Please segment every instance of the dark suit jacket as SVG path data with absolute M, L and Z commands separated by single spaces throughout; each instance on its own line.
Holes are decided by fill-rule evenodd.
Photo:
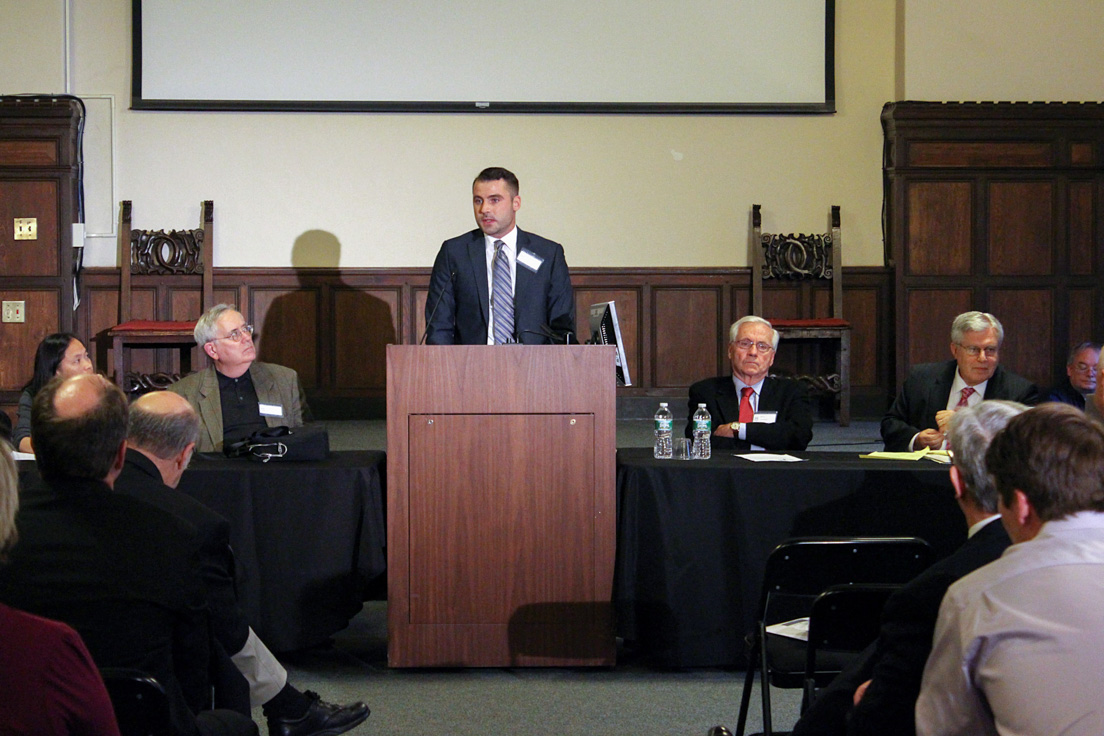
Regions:
M 923 670 L 932 646 L 932 639 L 941 601 L 950 585 L 967 574 L 998 558 L 1011 543 L 1000 521 L 996 519 L 987 524 L 950 556 L 936 563 L 889 598 L 884 610 L 878 639 L 860 658 L 835 679 L 794 727 L 793 736 L 859 734 L 905 736 L 914 733 L 914 707 L 919 694 Z M 852 706 L 853 693 L 857 687 L 868 679 L 873 680 L 858 708 Z
M 746 441 L 713 436 L 711 442 L 713 449 L 748 450 L 753 444 L 771 451 L 800 451 L 806 448 L 812 437 L 813 414 L 812 405 L 804 384 L 794 380 L 766 377 L 759 400 L 759 411 L 777 411 L 775 423 L 753 423 L 746 425 Z M 740 400 L 731 375 L 701 380 L 689 388 L 688 419 L 685 434 L 688 438 L 692 436 L 692 417 L 699 403 L 704 403 L 711 416 L 713 430 L 723 424 L 738 421 Z
M 1082 410 L 1086 408 L 1086 397 L 1073 387 L 1067 375 L 1047 393 L 1044 401 L 1064 403 L 1074 406 Z
M 98 667 L 133 667 L 152 675 L 167 689 L 175 734 L 196 734 L 195 713 L 209 706 L 210 694 L 208 675 L 210 644 L 203 584 L 199 574 L 199 546 L 194 527 L 160 509 L 113 491 L 103 482 L 64 478 L 47 483 L 33 483 L 22 491 L 18 522 L 20 538 L 6 565 L 0 567 L 0 602 L 71 626 L 79 632 Z
M 295 370 L 286 367 L 257 361 L 250 366 L 250 371 L 259 403 L 277 404 L 283 408 L 283 417 L 263 416 L 268 427 L 284 426 L 299 427 L 312 419 L 303 389 Z M 223 450 L 224 432 L 220 392 L 215 367 L 209 366 L 204 370 L 188 375 L 170 386 L 168 390 L 183 396 L 196 410 L 201 419 L 200 433 L 196 448 L 196 452 L 218 452 Z
M 900 393 L 881 422 L 881 435 L 887 451 L 907 451 L 912 437 L 922 430 L 936 427 L 936 413 L 947 408 L 950 390 L 954 381 L 957 364 L 953 359 L 942 363 L 921 364 L 913 367 Z M 984 400 L 1000 399 L 1015 401 L 1034 406 L 1040 399 L 1039 388 L 1029 381 L 998 366 L 986 386 Z
M 480 229 L 475 230 L 444 242 L 435 261 L 425 308 L 428 344 L 486 344 L 488 335 L 489 301 L 486 250 L 484 235 Z M 528 344 L 549 343 L 544 333 L 550 326 L 558 331 L 575 330 L 575 308 L 572 289 L 563 249 L 559 244 L 517 228 L 517 252 L 529 251 L 544 261 L 535 273 L 518 261 L 516 269 L 514 316 L 517 341 Z
M 236 560 L 230 545 L 228 520 L 186 494 L 166 486 L 156 465 L 139 451 L 127 449 L 125 468 L 115 482 L 114 491 L 131 496 L 161 509 L 191 524 L 197 531 L 200 548 L 200 573 L 205 585 L 212 632 L 229 655 L 241 651 L 248 637 L 249 627 L 238 603 L 236 584 Z

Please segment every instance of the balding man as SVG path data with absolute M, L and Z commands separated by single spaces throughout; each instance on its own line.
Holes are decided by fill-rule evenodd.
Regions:
M 299 427 L 312 418 L 297 372 L 289 368 L 259 361 L 253 339 L 254 329 L 231 304 L 219 304 L 207 311 L 196 323 L 194 339 L 212 361 L 212 366 L 188 376 L 170 386 L 169 390 L 186 398 L 200 415 L 200 431 L 196 449 L 200 452 L 220 452 L 225 444 L 246 438 L 256 431 L 278 426 Z
M 206 588 L 213 633 L 249 684 L 251 705 L 263 705 L 270 734 L 301 736 L 343 733 L 365 720 L 369 714 L 369 708 L 360 701 L 345 707 L 321 701 L 315 693 L 301 693 L 287 681 L 287 672 L 248 625 L 238 603 L 235 578 L 236 562 L 229 540 L 229 524 L 223 517 L 189 496 L 175 490 L 189 462 L 199 434 L 199 418 L 187 400 L 174 393 L 162 391 L 146 394 L 135 401 L 130 409 L 125 465 L 115 484 L 116 490 L 158 507 L 190 523 L 197 529 L 201 543 L 201 572 Z
M 999 353 L 1004 335 L 1003 325 L 992 314 L 976 311 L 959 314 L 952 323 L 950 349 L 953 359 L 942 363 L 930 363 L 914 366 L 895 401 L 881 422 L 881 434 L 886 451 L 907 451 L 925 448 L 942 449 L 946 447 L 945 431 L 956 408 L 976 405 L 986 399 L 1010 400 L 1029 405 L 1039 403 L 1040 391 L 1032 382 L 999 366 Z
M 193 527 L 169 513 L 111 490 L 124 466 L 128 403 L 120 390 L 100 375 L 86 375 L 54 379 L 36 395 L 32 407 L 32 439 L 43 484 L 24 489 L 19 520 L 20 541 L 0 573 L 0 601 L 34 614 L 63 621 L 78 631 L 99 667 L 132 667 L 154 676 L 167 691 L 173 734 L 235 736 L 259 733 L 253 721 L 241 713 L 208 710 L 211 697 L 209 680 L 210 646 L 204 587 L 199 572 L 199 543 Z

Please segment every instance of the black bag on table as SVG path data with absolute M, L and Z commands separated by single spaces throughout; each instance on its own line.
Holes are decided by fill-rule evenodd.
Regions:
M 328 432 L 324 426 L 316 424 L 292 428 L 285 426 L 271 427 L 255 432 L 245 439 L 228 444 L 224 447 L 224 454 L 231 458 L 245 456 L 254 461 L 267 462 L 271 460 L 292 461 L 311 461 L 326 459 L 329 453 Z

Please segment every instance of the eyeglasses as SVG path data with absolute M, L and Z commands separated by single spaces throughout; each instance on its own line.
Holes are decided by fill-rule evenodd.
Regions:
M 1085 372 L 1091 372 L 1095 373 L 1098 372 L 1098 365 L 1094 364 L 1093 365 L 1087 364 L 1083 362 L 1079 362 L 1074 365 L 1074 369 L 1078 372 L 1084 373 Z
M 983 354 L 987 357 L 996 357 L 999 351 L 999 347 L 990 347 L 968 346 L 956 344 L 971 357 L 975 358 Z
M 251 336 L 254 334 L 254 326 L 250 324 L 243 324 L 242 326 L 233 330 L 226 336 L 214 338 L 214 340 L 229 340 L 236 343 L 241 342 L 246 335 Z
M 774 349 L 772 345 L 764 342 L 755 342 L 746 338 L 736 341 L 735 343 L 741 350 L 749 350 L 754 345 L 759 352 L 764 353 L 770 352 Z

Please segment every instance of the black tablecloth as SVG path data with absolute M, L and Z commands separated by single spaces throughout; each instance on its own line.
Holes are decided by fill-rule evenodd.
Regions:
M 317 644 L 344 628 L 361 607 L 368 582 L 385 571 L 385 529 L 381 475 L 385 456 L 384 452 L 336 452 L 323 462 L 259 463 L 242 458 L 232 460 L 216 455 L 196 455 L 178 487 L 230 520 L 231 540 L 239 562 L 239 598 L 248 621 L 265 644 L 274 651 L 289 651 Z
M 261 464 L 243 458 L 231 460 L 218 455 L 195 455 L 178 487 L 228 519 L 232 543 L 238 560 L 238 593 L 245 616 L 262 641 L 274 651 L 290 651 L 318 644 L 345 627 L 362 606 L 366 586 L 385 571 L 386 536 L 381 475 L 385 466 L 383 452 L 336 452 L 323 462 Z M 21 484 L 38 475 L 33 461 L 19 461 Z
M 756 463 L 719 452 L 709 461 L 654 460 L 651 448 L 618 450 L 618 536 L 614 593 L 620 634 L 656 663 L 671 666 L 745 666 L 744 635 L 752 629 L 766 558 L 776 545 L 790 536 L 921 536 L 934 546 L 937 558 L 947 555 L 966 539 L 965 521 L 954 500 L 946 466 L 927 461 L 860 460 L 856 453 L 794 453 L 810 461 L 799 463 Z

